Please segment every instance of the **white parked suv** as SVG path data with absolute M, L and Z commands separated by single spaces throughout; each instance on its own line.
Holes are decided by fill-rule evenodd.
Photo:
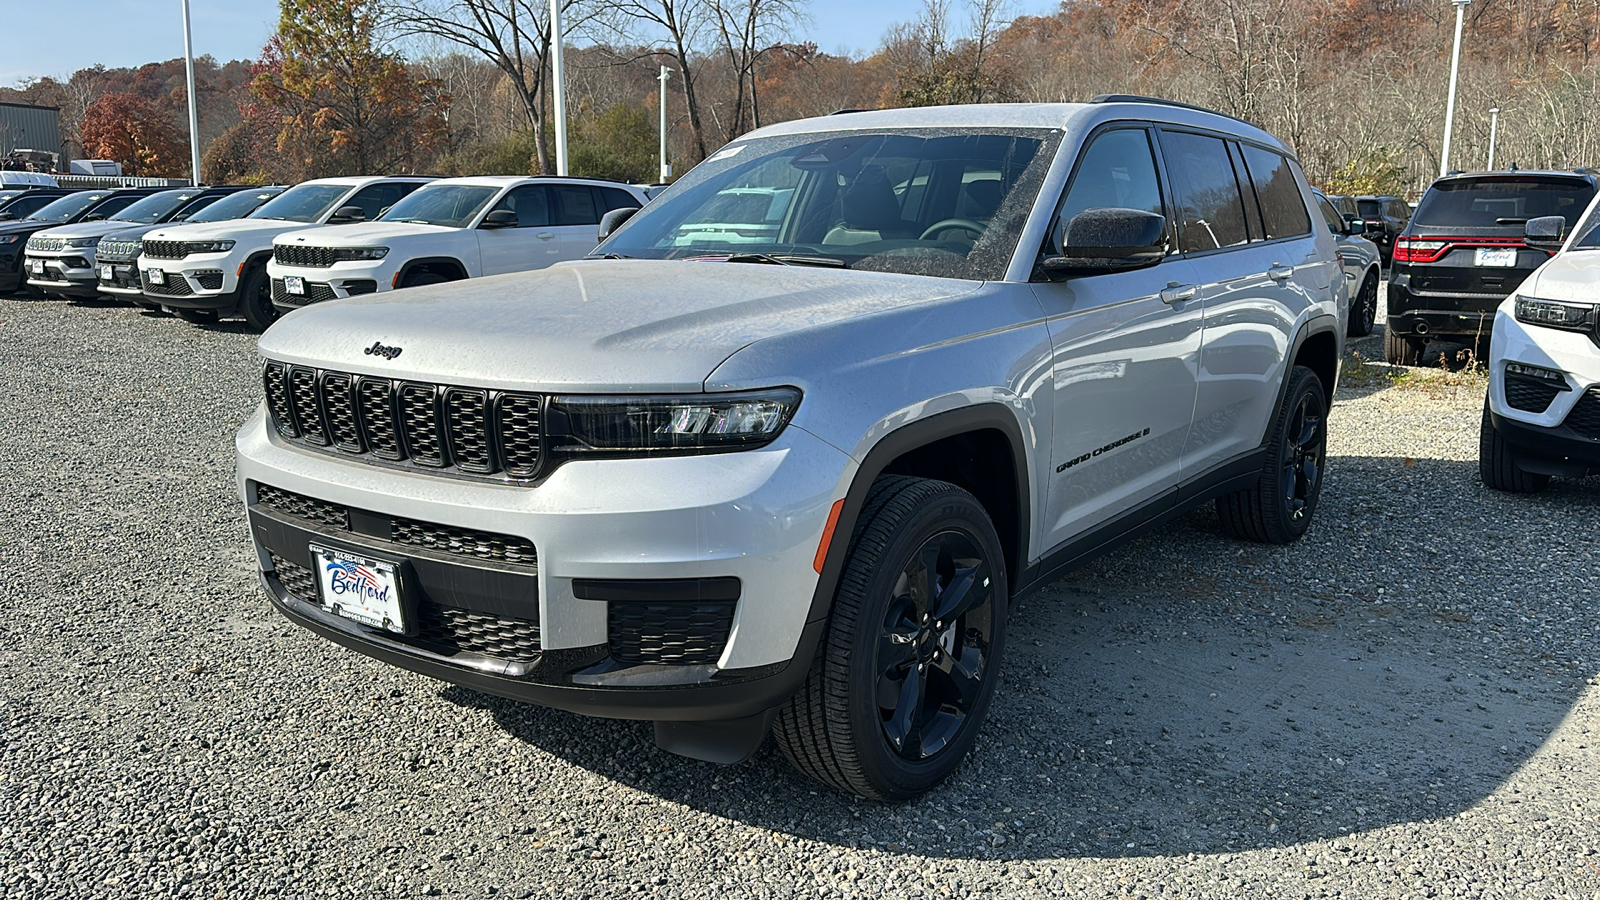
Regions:
M 138 262 L 145 300 L 181 312 L 192 321 L 239 314 L 254 328 L 265 329 L 278 315 L 271 302 L 266 271 L 274 237 L 285 232 L 321 224 L 359 222 L 378 218 L 381 212 L 433 178 L 422 176 L 373 176 L 317 179 L 298 184 L 266 202 L 246 218 L 220 222 L 166 227 L 145 234 Z
M 268 268 L 273 302 L 283 312 L 319 301 L 430 284 L 542 268 L 556 262 L 583 258 L 596 247 L 599 218 L 613 209 L 640 208 L 649 200 L 638 187 L 597 180 L 542 177 L 486 176 L 439 180 L 407 196 L 375 222 L 358 226 L 303 230 L 277 236 Z
M 610 213 L 594 260 L 308 307 L 282 319 L 259 340 L 265 401 L 237 436 L 237 473 L 264 585 L 276 610 L 312 631 L 381 660 L 490 693 L 589 714 L 654 721 L 658 745 L 695 758 L 731 763 L 752 754 L 769 734 L 799 770 L 837 788 L 879 798 L 914 797 L 950 774 L 972 746 L 998 682 L 1010 603 L 1134 534 L 1213 501 L 1225 530 L 1248 540 L 1288 544 L 1310 527 L 1323 484 L 1326 420 L 1338 375 L 1350 298 L 1335 247 L 1292 152 L 1266 132 L 1222 114 L 1144 98 L 1108 97 L 1084 104 L 958 106 L 861 112 L 766 126 L 721 149 L 636 214 Z M 732 187 L 792 191 L 772 231 L 681 243 L 685 224 L 715 220 Z
M 1561 215 L 1532 219 L 1525 224 L 1526 243 L 1533 248 L 1559 252 L 1528 276 L 1496 310 L 1489 359 L 1490 379 L 1480 433 L 1480 474 L 1486 486 L 1499 490 L 1526 493 L 1544 489 L 1552 477 L 1581 477 L 1600 473 L 1600 200 L 1598 196 L 1563 243 L 1566 220 Z

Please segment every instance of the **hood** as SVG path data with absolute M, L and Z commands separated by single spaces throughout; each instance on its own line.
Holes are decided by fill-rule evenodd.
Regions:
M 146 235 L 148 239 L 159 240 L 197 241 L 256 238 L 263 247 L 267 246 L 273 237 L 281 233 L 318 227 L 313 223 L 291 222 L 278 219 L 250 219 L 246 218 L 216 222 L 187 224 L 176 223 L 164 225 Z
M 366 373 L 491 388 L 576 391 L 685 392 L 700 391 L 711 372 L 738 350 L 762 339 L 969 293 L 981 286 L 979 282 L 906 275 L 741 263 L 637 260 L 589 260 L 533 271 L 324 302 L 288 314 L 262 336 L 259 349 L 268 358 Z M 366 353 L 376 342 L 402 352 L 391 359 Z
M 1600 250 L 1564 251 L 1548 261 L 1523 283 L 1517 292 L 1543 299 L 1572 301 L 1590 303 L 1600 303 Z
M 320 247 L 362 247 L 377 246 L 389 239 L 456 233 L 464 229 L 444 226 L 397 222 L 370 222 L 308 228 L 281 235 L 274 240 L 275 244 L 291 244 Z
M 35 232 L 41 230 L 61 227 L 59 224 L 40 220 L 17 219 L 19 220 L 0 220 L 0 234 L 14 234 L 28 232 Z
M 100 237 L 112 232 L 141 227 L 139 222 L 120 222 L 109 220 L 96 220 L 64 225 L 53 226 L 39 233 L 54 238 L 67 238 Z

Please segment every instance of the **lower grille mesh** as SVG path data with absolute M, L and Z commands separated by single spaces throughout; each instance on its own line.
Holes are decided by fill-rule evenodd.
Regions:
M 1536 379 L 1511 375 L 1506 375 L 1504 386 L 1507 403 L 1512 408 L 1527 412 L 1544 413 L 1558 394 L 1562 392 L 1562 387 Z
M 729 637 L 736 605 L 735 601 L 697 603 L 677 602 L 648 603 L 612 601 L 608 603 L 609 651 L 614 660 L 625 665 L 714 665 L 720 657 Z
M 1600 387 L 1591 387 L 1578 401 L 1565 420 L 1565 424 L 1575 432 L 1592 440 L 1600 440 Z

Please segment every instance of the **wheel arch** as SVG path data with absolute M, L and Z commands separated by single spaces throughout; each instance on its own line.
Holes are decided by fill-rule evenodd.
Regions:
M 1003 548 L 1008 585 L 1015 586 L 1027 563 L 1032 514 L 1027 447 L 1022 427 L 1014 411 L 1000 404 L 988 403 L 945 412 L 902 426 L 879 440 L 860 463 L 848 489 L 823 562 L 808 621 L 826 618 L 870 487 L 880 474 L 897 474 L 946 480 L 972 493 L 989 514 Z
M 1304 366 L 1312 370 L 1321 382 L 1326 404 L 1331 410 L 1340 368 L 1340 344 L 1337 321 L 1333 316 L 1324 315 L 1308 320 L 1297 332 L 1278 391 L 1278 403 L 1274 408 L 1281 406 L 1294 366 Z M 1263 446 L 1270 439 L 1271 423 L 1263 437 Z
M 410 275 L 418 271 L 425 270 L 448 277 L 452 280 L 463 280 L 470 277 L 465 265 L 458 258 L 447 256 L 430 256 L 408 260 L 398 269 L 392 280 L 391 287 L 397 288 Z

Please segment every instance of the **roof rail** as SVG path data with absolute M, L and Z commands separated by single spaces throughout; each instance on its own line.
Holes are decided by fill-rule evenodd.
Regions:
M 1090 98 L 1087 102 L 1092 104 L 1113 103 L 1143 103 L 1192 110 L 1217 115 L 1257 127 L 1243 119 L 1214 109 L 1192 104 L 1160 98 L 1130 94 L 1101 94 Z

